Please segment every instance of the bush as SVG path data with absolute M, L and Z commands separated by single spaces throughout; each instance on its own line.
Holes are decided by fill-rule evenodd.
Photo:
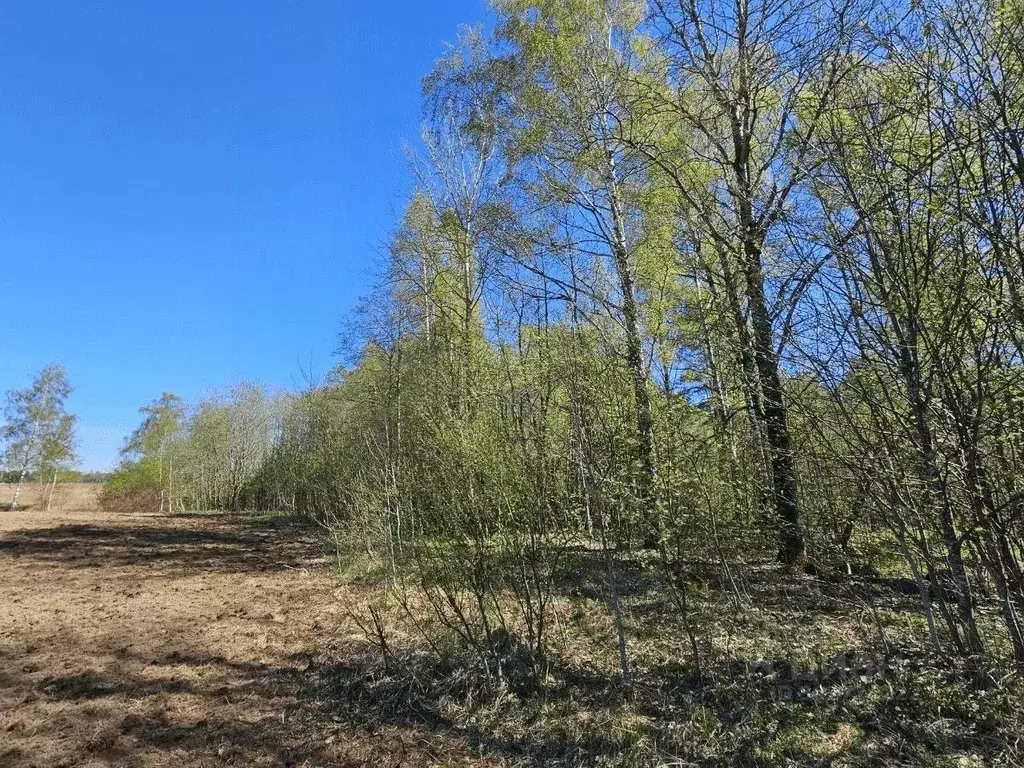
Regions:
M 154 460 L 144 460 L 124 464 L 112 473 L 104 486 L 100 499 L 103 509 L 116 512 L 159 511 L 161 487 L 159 466 Z

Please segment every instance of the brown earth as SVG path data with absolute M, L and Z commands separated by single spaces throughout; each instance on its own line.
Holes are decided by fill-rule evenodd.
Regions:
M 51 510 L 55 512 L 78 512 L 98 509 L 98 497 L 102 491 L 102 485 L 98 483 L 65 483 L 56 485 L 52 492 Z M 19 506 L 33 510 L 44 509 L 47 501 L 47 487 L 43 484 L 27 483 L 23 485 L 19 499 Z M 14 484 L 0 482 L 0 504 L 5 507 L 11 503 L 15 488 Z M 23 518 L 30 526 L 38 517 L 31 516 Z M 0 530 L 9 530 L 8 521 L 2 521 L 0 525 Z
M 99 485 L 65 487 L 50 513 L 43 510 L 34 487 L 22 496 L 30 506 L 14 511 L 0 511 L 0 767 L 11 768 L 74 766 L 386 766 L 465 765 L 473 762 L 464 740 L 420 724 L 355 720 L 323 694 L 320 671 L 341 666 L 355 641 L 344 629 L 343 595 L 333 590 L 327 563 L 314 532 L 282 518 L 231 515 L 116 515 L 98 510 L 95 501 Z M 0 487 L 0 501 L 9 502 L 9 489 Z

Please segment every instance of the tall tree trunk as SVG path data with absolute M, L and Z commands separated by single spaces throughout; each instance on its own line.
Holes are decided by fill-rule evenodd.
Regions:
M 626 340 L 626 362 L 632 375 L 636 415 L 637 450 L 640 466 L 638 493 L 640 504 L 651 532 L 644 543 L 654 547 L 660 537 L 661 527 L 656 513 L 655 496 L 656 466 L 654 456 L 653 416 L 639 325 L 639 315 L 626 235 L 614 154 L 610 150 L 606 152 L 613 231 L 612 256 L 622 298 L 624 328 Z
M 50 512 L 57 479 L 57 472 L 59 471 L 55 468 L 52 476 L 47 495 L 46 511 Z
M 908 340 L 901 352 L 901 363 L 909 400 L 912 407 L 919 459 L 918 470 L 938 509 L 942 537 L 946 553 L 946 560 L 955 590 L 958 613 L 965 632 L 966 649 L 973 653 L 980 652 L 982 648 L 974 617 L 972 591 L 963 559 L 962 543 L 955 527 L 948 488 L 939 468 L 932 431 L 927 412 L 927 406 L 921 384 L 921 366 L 916 354 L 917 344 L 912 324 L 907 335 Z
M 21 489 L 29 469 L 32 458 L 32 453 L 39 427 L 38 420 L 34 420 L 26 448 L 24 457 L 20 471 L 18 480 L 14 492 L 11 505 L 12 510 L 17 509 L 20 496 Z M 49 383 L 48 379 L 43 391 L 43 408 L 45 409 L 49 400 Z
M 805 554 L 805 544 L 800 524 L 795 465 L 788 422 L 788 410 L 785 403 L 775 350 L 771 320 L 764 291 L 760 246 L 748 238 L 744 246 L 748 309 L 753 332 L 752 337 L 754 360 L 761 390 L 764 425 L 764 436 L 768 445 L 774 508 L 778 519 L 780 542 L 779 558 L 783 563 L 794 564 Z
M 737 61 L 735 101 L 726 101 L 721 105 L 730 118 L 732 150 L 731 163 L 732 191 L 743 265 L 748 313 L 752 331 L 752 349 L 762 401 L 761 406 L 768 452 L 774 510 L 778 520 L 780 546 L 778 559 L 787 564 L 795 564 L 805 553 L 805 544 L 800 524 L 795 466 L 788 423 L 788 411 L 784 399 L 771 319 L 764 287 L 765 280 L 762 261 L 765 232 L 754 206 L 755 183 L 751 170 L 753 131 L 758 112 L 751 88 L 753 51 L 747 40 L 749 19 L 746 0 L 736 0 Z
M 22 466 L 17 483 L 14 490 L 11 506 L 11 510 L 16 510 L 18 506 L 21 490 L 27 471 L 27 464 Z

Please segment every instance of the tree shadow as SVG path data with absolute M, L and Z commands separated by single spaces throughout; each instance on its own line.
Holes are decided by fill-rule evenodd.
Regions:
M 314 702 L 304 695 L 306 675 L 296 666 L 231 661 L 219 656 L 203 654 L 147 654 L 107 649 L 81 648 L 82 661 L 103 667 L 38 679 L 31 665 L 4 663 L 0 679 L 0 729 L 8 733 L 7 751 L 0 749 L 0 762 L 3 766 L 76 764 L 85 756 L 107 760 L 113 765 L 148 765 L 144 754 L 167 752 L 167 757 L 157 758 L 161 766 L 172 754 L 185 765 L 221 765 L 325 766 L 338 764 L 326 755 L 326 746 L 316 725 L 324 720 Z M 155 675 L 153 667 L 167 670 Z
M 183 681 L 172 679 L 151 680 L 147 679 L 110 679 L 92 670 L 68 675 L 47 678 L 37 685 L 35 689 L 48 698 L 61 701 L 84 701 L 114 696 L 124 696 L 130 699 L 139 699 L 163 693 L 181 693 L 190 691 L 190 686 Z
M 333 717 L 372 731 L 387 727 L 415 727 L 457 736 L 477 753 L 519 765 L 591 765 L 628 758 L 624 765 L 659 764 L 683 743 L 718 742 L 709 753 L 692 752 L 680 764 L 723 765 L 767 765 L 777 758 L 789 764 L 825 765 L 829 739 L 839 742 L 850 733 L 871 742 L 863 751 L 881 760 L 939 760 L 969 754 L 992 761 L 1014 748 L 1013 701 L 1008 701 L 1002 714 L 975 714 L 973 702 L 954 709 L 935 692 L 932 674 L 941 669 L 943 684 L 953 690 L 963 675 L 940 658 L 908 648 L 887 660 L 854 649 L 838 652 L 810 668 L 786 658 L 718 660 L 700 670 L 685 662 L 670 662 L 635 670 L 633 684 L 625 687 L 613 672 L 587 668 L 568 659 L 552 666 L 545 681 L 529 692 L 486 689 L 481 676 L 469 673 L 468 664 L 452 660 L 428 662 L 421 651 L 387 664 L 369 657 L 348 659 L 314 668 L 314 692 Z M 631 712 L 642 733 L 639 738 L 626 738 L 609 720 L 614 712 Z
M 322 556 L 324 551 L 314 532 L 302 522 L 279 518 L 264 518 L 234 515 L 202 519 L 202 528 L 189 516 L 153 516 L 143 523 L 137 521 L 105 524 L 68 524 L 50 528 L 15 530 L 0 538 L 0 555 L 70 568 L 99 568 L 140 566 L 178 572 L 196 570 L 207 572 L 257 572 L 299 567 Z
M 609 592 L 607 563 L 605 553 L 597 549 L 569 548 L 561 554 L 558 568 L 553 574 L 552 582 L 553 594 L 559 597 L 604 600 L 608 599 Z M 620 554 L 615 557 L 614 565 L 619 597 L 640 597 L 658 590 L 659 580 L 655 570 L 638 559 L 634 553 Z

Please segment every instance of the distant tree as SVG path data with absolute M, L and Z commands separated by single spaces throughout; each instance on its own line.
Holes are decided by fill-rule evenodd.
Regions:
M 22 486 L 27 475 L 40 472 L 48 461 L 67 462 L 73 460 L 74 418 L 65 412 L 65 401 L 73 389 L 63 368 L 57 364 L 49 364 L 39 373 L 30 387 L 20 390 L 13 389 L 7 392 L 6 420 L 2 432 L 6 445 L 2 461 L 7 468 L 18 473 L 11 508 L 17 509 Z
M 53 496 L 59 476 L 72 470 L 77 460 L 76 451 L 75 428 L 77 420 L 75 415 L 65 413 L 48 433 L 43 435 L 41 442 L 39 465 L 40 476 L 43 481 L 49 480 L 46 501 L 47 510 L 51 508 Z
M 173 488 L 173 464 L 170 453 L 170 449 L 175 439 L 181 434 L 185 418 L 184 401 L 176 394 L 165 392 L 154 402 L 139 409 L 144 420 L 129 437 L 121 453 L 129 462 L 134 461 L 141 467 L 152 465 L 159 486 L 160 512 L 164 509 L 165 499 L 170 512 L 170 501 Z

